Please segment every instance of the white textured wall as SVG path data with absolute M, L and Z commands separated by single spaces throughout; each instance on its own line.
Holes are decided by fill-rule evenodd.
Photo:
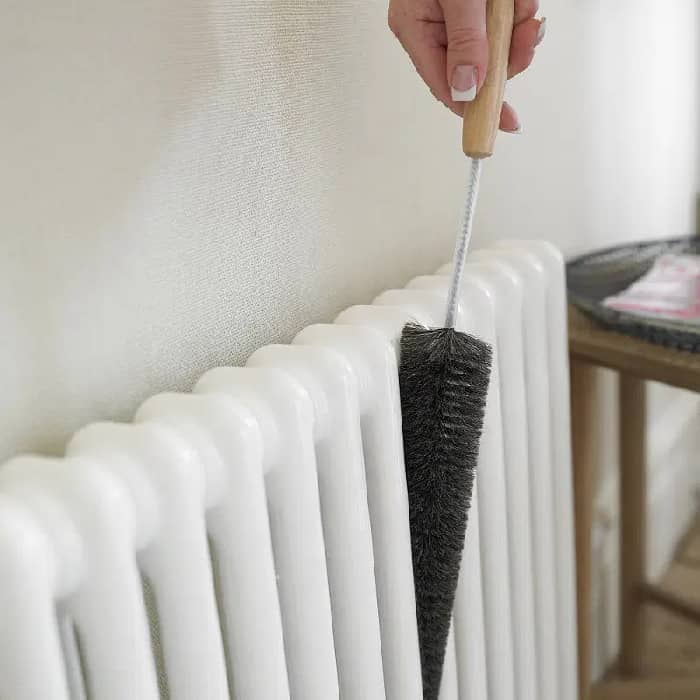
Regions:
M 0 258 L 1 383 L 0 404 L 0 456 L 25 448 L 59 449 L 67 432 L 93 417 L 127 417 L 139 400 L 157 389 L 186 387 L 200 371 L 215 364 L 240 360 L 261 343 L 288 338 L 299 328 L 432 267 L 449 256 L 464 187 L 464 163 L 459 151 L 459 123 L 429 96 L 385 26 L 385 2 L 285 0 L 154 0 L 101 3 L 6 0 L 0 9 L 0 79 L 5 98 L 0 116 L 3 254 Z M 695 0 L 677 0 L 672 14 L 650 1 L 544 0 L 549 32 L 529 76 L 511 85 L 511 98 L 521 111 L 526 135 L 501 137 L 497 154 L 486 170 L 477 223 L 476 244 L 500 236 L 543 237 L 558 243 L 568 252 L 625 239 L 690 231 L 692 194 L 697 190 L 697 13 Z
M 465 162 L 459 151 L 460 122 L 431 98 L 386 26 L 386 0 L 155 0 L 100 3 L 6 0 L 0 8 L 0 80 L 5 98 L 0 115 L 3 254 L 0 258 L 0 383 L 0 457 L 27 449 L 59 451 L 69 432 L 91 419 L 128 417 L 140 400 L 157 390 L 187 388 L 202 369 L 240 360 L 261 343 L 287 339 L 309 322 L 329 319 L 340 309 L 431 269 L 448 258 L 464 192 Z M 502 137 L 499 154 L 486 176 L 478 237 L 533 235 L 567 242 L 579 240 L 585 206 L 575 184 L 580 177 L 584 121 L 575 104 L 581 82 L 579 13 L 573 0 L 561 0 L 547 8 L 551 31 L 530 81 L 516 89 L 529 132 L 524 138 Z
M 211 366 L 240 360 L 264 342 L 287 339 L 309 322 L 330 319 L 338 310 L 435 267 L 448 257 L 462 187 L 458 121 L 428 96 L 386 26 L 385 2 L 361 0 L 123 0 L 110 2 L 35 0 L 4 0 L 0 6 L 0 84 L 4 96 L 0 116 L 0 229 L 3 243 L 0 258 L 0 457 L 22 449 L 59 450 L 69 432 L 92 418 L 128 418 L 141 400 L 156 390 L 189 387 L 197 375 Z
M 691 233 L 695 230 L 695 202 L 700 180 L 700 124 L 698 102 L 700 83 L 700 7 L 696 0 L 674 0 L 672 8 L 656 0 L 541 0 L 542 13 L 548 16 L 547 36 L 530 73 L 513 81 L 509 97 L 523 115 L 524 136 L 500 138 L 497 155 L 489 166 L 479 212 L 478 235 L 480 241 L 501 234 L 549 238 L 571 253 L 625 241 Z
M 141 400 L 159 389 L 186 389 L 200 372 L 214 365 L 239 361 L 261 343 L 287 339 L 307 323 L 329 319 L 340 309 L 433 268 L 449 257 L 464 187 L 465 164 L 459 152 L 459 122 L 433 101 L 385 26 L 384 0 L 124 0 L 117 2 L 4 0 L 0 8 L 0 193 L 0 330 L 0 458 L 25 449 L 59 451 L 69 432 L 97 418 L 128 418 Z M 527 78 L 514 81 L 509 94 L 523 117 L 525 135 L 500 137 L 497 154 L 486 170 L 477 220 L 477 244 L 502 236 L 548 238 L 570 253 L 619 241 L 691 232 L 700 158 L 698 99 L 700 22 L 696 0 L 674 0 L 673 11 L 656 0 L 541 0 L 549 33 Z M 652 432 L 663 437 L 663 406 L 693 418 L 695 405 L 681 393 L 653 392 Z M 614 488 L 615 440 L 607 419 L 601 440 L 602 494 Z M 601 415 L 615 416 L 613 379 L 602 378 L 608 399 Z M 673 458 L 685 465 L 692 454 L 679 435 Z

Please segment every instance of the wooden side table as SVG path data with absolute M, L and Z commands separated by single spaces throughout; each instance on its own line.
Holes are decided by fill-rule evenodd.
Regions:
M 644 645 L 644 609 L 647 604 L 656 604 L 700 624 L 700 608 L 646 581 L 646 553 L 647 549 L 645 435 L 646 410 L 645 381 L 651 380 L 700 393 L 700 355 L 672 350 L 602 329 L 574 308 L 569 307 L 569 347 L 570 351 L 576 535 L 580 700 L 700 700 L 700 679 L 643 679 L 642 656 Z M 620 431 L 620 565 L 621 643 L 619 670 L 626 680 L 591 686 L 590 678 L 591 612 L 590 588 L 591 580 L 591 536 L 593 517 L 594 479 L 597 468 L 594 449 L 596 404 L 594 374 L 596 366 L 618 371 L 620 375 L 619 427 Z

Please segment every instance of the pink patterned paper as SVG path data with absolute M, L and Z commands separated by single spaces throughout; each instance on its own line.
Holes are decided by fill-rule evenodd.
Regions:
M 668 254 L 660 257 L 645 275 L 620 294 L 604 299 L 604 305 L 613 308 L 643 315 L 700 322 L 700 256 L 686 255 L 674 255 Z

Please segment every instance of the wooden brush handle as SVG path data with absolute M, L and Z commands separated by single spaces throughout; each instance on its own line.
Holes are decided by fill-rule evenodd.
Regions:
M 477 159 L 489 157 L 493 154 L 495 139 L 498 131 L 507 73 L 514 17 L 514 0 L 490 0 L 487 4 L 487 33 L 489 45 L 489 62 L 486 78 L 474 101 L 465 105 L 463 124 L 463 151 L 467 156 Z

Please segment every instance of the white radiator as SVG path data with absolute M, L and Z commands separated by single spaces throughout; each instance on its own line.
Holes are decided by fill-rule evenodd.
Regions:
M 19 456 L 0 468 L 0 700 L 332 700 L 418 700 L 422 697 L 402 445 L 396 350 L 401 328 L 410 317 L 430 326 L 442 326 L 449 269 L 415 279 L 404 289 L 385 292 L 372 305 L 351 307 L 330 324 L 305 328 L 290 345 L 268 346 L 254 353 L 245 366 L 207 371 L 189 394 L 162 394 L 145 401 L 130 424 L 96 423 L 77 432 L 62 458 Z M 477 493 L 470 519 L 441 693 L 442 700 L 576 700 L 576 638 L 565 284 L 561 255 L 543 242 L 504 242 L 469 256 L 457 329 L 477 334 L 494 344 L 494 366 L 480 454 Z

